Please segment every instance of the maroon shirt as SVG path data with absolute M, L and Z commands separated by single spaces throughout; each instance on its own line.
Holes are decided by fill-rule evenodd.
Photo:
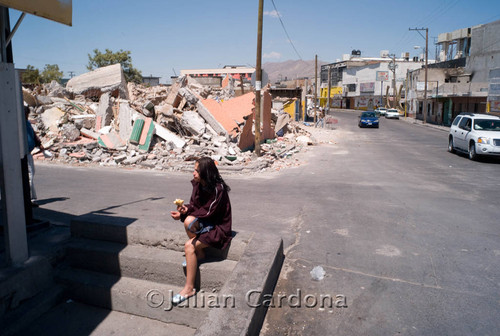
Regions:
M 227 191 L 221 183 L 217 184 L 215 190 L 212 192 L 205 190 L 200 183 L 192 180 L 193 189 L 190 201 L 186 206 L 188 210 L 186 214 L 192 216 L 199 218 L 202 222 L 211 224 L 215 227 L 208 232 L 200 234 L 198 238 L 200 242 L 219 249 L 226 249 L 232 238 L 232 220 L 230 199 Z

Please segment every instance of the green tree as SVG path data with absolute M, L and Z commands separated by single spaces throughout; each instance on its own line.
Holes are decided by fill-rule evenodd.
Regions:
M 131 52 L 129 51 L 124 51 L 121 49 L 117 52 L 113 52 L 109 49 L 105 49 L 105 53 L 100 52 L 98 49 L 94 49 L 93 55 L 88 54 L 89 62 L 87 66 L 87 70 L 93 70 L 98 68 L 115 64 L 120 63 L 123 69 L 125 77 L 128 82 L 142 83 L 142 77 L 141 72 L 133 67 L 132 63 Z
M 27 65 L 26 70 L 22 75 L 22 81 L 23 83 L 32 84 L 39 84 L 41 78 L 39 69 L 38 69 L 31 65 Z
M 59 70 L 59 68 L 57 64 L 46 64 L 44 69 L 41 74 L 41 79 L 42 83 L 49 83 L 53 80 L 60 82 L 63 76 L 63 72 Z

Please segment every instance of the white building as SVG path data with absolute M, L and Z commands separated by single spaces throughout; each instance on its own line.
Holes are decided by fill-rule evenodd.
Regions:
M 439 62 L 429 66 L 427 84 L 427 108 L 426 121 L 439 124 L 450 125 L 456 115 L 462 112 L 485 113 L 493 113 L 500 114 L 500 45 L 497 40 L 500 35 L 500 20 L 490 23 L 457 30 L 453 32 L 438 34 Z M 423 119 L 424 101 L 425 73 L 424 69 L 417 69 L 411 72 L 408 84 L 409 88 L 407 97 L 409 114 L 419 119 Z
M 423 62 L 417 58 L 410 59 L 409 53 L 405 53 L 399 58 L 389 55 L 388 51 L 382 51 L 380 57 L 376 58 L 361 57 L 359 51 L 353 50 L 352 55 L 344 55 L 343 61 L 324 65 L 321 68 L 321 85 L 323 96 L 326 88 L 328 87 L 328 72 L 330 67 L 331 91 L 331 106 L 339 108 L 353 108 L 365 110 L 370 110 L 377 106 L 384 106 L 390 104 L 394 106 L 392 96 L 402 94 L 408 71 L 422 67 Z M 393 69 L 394 62 L 397 66 Z M 389 99 L 387 99 L 387 93 L 389 93 Z

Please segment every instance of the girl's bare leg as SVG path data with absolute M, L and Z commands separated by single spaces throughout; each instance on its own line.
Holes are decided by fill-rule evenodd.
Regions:
M 186 266 L 186 282 L 184 287 L 179 294 L 185 297 L 195 294 L 195 281 L 198 264 L 197 257 L 200 253 L 203 253 L 203 249 L 207 247 L 207 245 L 202 243 L 196 238 L 192 238 L 185 243 Z

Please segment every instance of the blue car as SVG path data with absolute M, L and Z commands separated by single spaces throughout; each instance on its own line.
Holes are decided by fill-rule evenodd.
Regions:
M 362 112 L 362 113 L 359 117 L 359 121 L 358 125 L 360 128 L 363 127 L 373 127 L 378 128 L 379 126 L 379 119 L 377 116 L 376 112 L 372 111 L 368 111 L 366 112 Z

